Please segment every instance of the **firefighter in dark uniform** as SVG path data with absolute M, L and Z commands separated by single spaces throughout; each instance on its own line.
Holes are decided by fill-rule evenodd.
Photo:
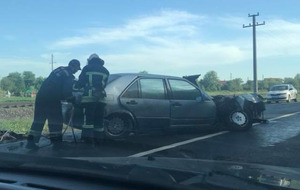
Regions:
M 74 59 L 69 62 L 68 67 L 59 67 L 50 73 L 49 77 L 43 82 L 37 94 L 35 102 L 34 119 L 27 139 L 27 143 L 26 148 L 33 149 L 38 149 L 38 147 L 35 143 L 39 141 L 46 120 L 48 120 L 48 124 L 50 137 L 54 149 L 61 147 L 62 143 L 62 134 L 63 120 L 62 115 L 61 100 L 72 100 L 72 86 L 75 78 L 73 75 L 79 70 L 81 70 L 79 60 Z
M 83 68 L 75 87 L 79 89 L 83 87 L 83 95 L 81 100 L 81 104 L 83 108 L 84 117 L 83 121 L 82 132 L 82 140 L 88 143 L 96 143 L 100 142 L 104 137 L 104 112 L 105 106 L 104 99 L 106 95 L 105 91 L 105 87 L 109 76 L 109 72 L 104 66 L 104 61 L 96 54 L 92 54 L 88 59 L 87 65 Z

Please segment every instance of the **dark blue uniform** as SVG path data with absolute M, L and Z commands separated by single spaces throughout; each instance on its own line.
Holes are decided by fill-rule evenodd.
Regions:
M 37 94 L 35 102 L 34 119 L 29 134 L 28 139 L 29 141 L 34 139 L 37 142 L 39 139 L 45 123 L 47 119 L 48 121 L 49 130 L 50 134 L 50 138 L 53 143 L 62 141 L 62 130 L 63 122 L 61 104 L 61 100 L 65 100 L 72 96 L 72 86 L 74 79 L 71 69 L 68 67 L 59 67 L 50 73 L 49 77 L 43 82 L 40 89 Z
M 82 128 L 82 139 L 89 141 L 92 139 L 101 139 L 104 134 L 104 128 L 103 123 L 105 103 L 103 101 L 106 95 L 104 90 L 109 76 L 109 72 L 104 66 L 104 61 L 99 58 L 94 58 L 88 61 L 88 65 L 83 68 L 78 81 L 76 85 L 75 84 L 76 88 L 83 88 L 84 93 L 83 94 L 81 102 L 83 108 L 84 116 L 84 122 Z

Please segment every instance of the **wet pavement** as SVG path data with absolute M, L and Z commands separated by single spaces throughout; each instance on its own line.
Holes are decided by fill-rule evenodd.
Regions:
M 40 156 L 71 157 L 127 157 L 142 152 L 159 149 L 150 154 L 153 156 L 166 157 L 193 158 L 236 161 L 280 165 L 285 166 L 300 167 L 300 163 L 297 162 L 300 158 L 300 103 L 282 103 L 268 105 L 265 113 L 265 117 L 272 120 L 267 124 L 260 124 L 245 132 L 229 132 L 216 136 L 198 140 L 169 148 L 163 150 L 159 150 L 160 147 L 171 145 L 175 143 L 183 142 L 200 137 L 210 136 L 211 132 L 195 130 L 185 131 L 179 131 L 164 135 L 158 132 L 148 135 L 131 136 L 124 140 L 107 141 L 99 146 L 92 146 L 81 142 L 75 143 L 72 134 L 68 133 L 64 136 L 64 140 L 67 147 L 65 150 L 57 151 L 52 150 L 52 146 L 47 138 L 41 138 L 40 145 L 41 148 L 37 151 L 30 151 L 24 148 L 25 141 L 14 143 L 0 145 L 0 151 L 21 154 L 32 154 Z M 76 138 L 80 140 L 80 133 L 76 132 Z M 270 118 L 274 118 L 284 116 L 273 120 Z M 293 115 L 285 115 L 293 113 Z

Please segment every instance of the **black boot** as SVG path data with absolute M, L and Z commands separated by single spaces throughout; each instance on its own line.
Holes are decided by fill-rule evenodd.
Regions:
M 52 149 L 55 150 L 61 150 L 65 148 L 62 141 L 62 136 L 59 136 L 55 137 L 50 137 L 51 143 L 53 144 Z
M 33 135 L 28 135 L 27 140 L 26 148 L 31 150 L 35 150 L 39 149 L 39 145 L 38 147 L 35 143 L 35 140 Z

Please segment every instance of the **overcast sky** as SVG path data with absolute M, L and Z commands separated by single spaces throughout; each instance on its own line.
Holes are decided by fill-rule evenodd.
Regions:
M 47 77 L 51 70 L 50 62 L 52 53 L 54 55 L 55 67 L 66 65 L 71 59 L 76 58 L 84 65 L 89 54 L 98 53 L 105 61 L 105 66 L 113 73 L 148 71 L 150 73 L 180 76 L 194 74 L 204 74 L 211 70 L 215 70 L 221 80 L 229 80 L 232 74 L 232 78 L 252 79 L 252 28 L 242 28 L 243 24 L 247 25 L 252 21 L 248 14 L 255 14 L 259 12 L 260 16 L 256 17 L 259 24 L 265 21 L 266 25 L 257 27 L 258 79 L 273 77 L 293 77 L 300 72 L 300 14 L 299 10 L 300 1 L 266 0 L 262 1 L 252 0 L 130 0 L 86 0 L 82 1 L 70 0 L 0 0 L 0 21 L 1 25 L 0 36 L 0 77 L 6 76 L 11 72 L 33 71 L 38 76 Z

